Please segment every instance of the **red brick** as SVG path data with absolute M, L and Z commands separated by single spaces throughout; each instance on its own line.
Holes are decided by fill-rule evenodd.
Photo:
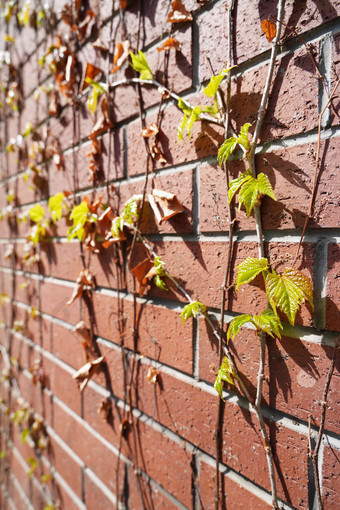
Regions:
M 339 497 L 339 486 L 338 481 L 340 473 L 339 472 L 339 463 L 338 456 L 339 452 L 331 447 L 325 445 L 323 454 L 322 473 L 322 492 L 323 506 L 325 510 L 336 510 L 340 508 Z
M 314 170 L 314 162 L 315 144 L 310 144 L 257 155 L 257 170 L 267 175 L 273 187 L 277 202 L 265 197 L 261 202 L 261 213 L 262 221 L 264 229 L 289 228 L 302 228 L 304 224 L 309 205 L 311 195 Z M 228 230 L 227 188 L 225 174 L 217 165 L 211 166 L 201 166 L 200 173 L 200 231 L 222 231 Z M 338 211 L 339 203 L 339 195 L 336 180 L 338 173 L 338 162 L 335 156 L 337 149 L 337 141 L 333 139 L 324 144 L 325 156 L 325 163 L 320 172 L 320 179 L 315 200 L 314 215 L 309 222 L 309 228 L 339 227 Z M 255 225 L 253 214 L 247 219 L 244 208 L 236 212 L 237 228 L 248 230 L 255 230 Z M 231 180 L 247 169 L 242 162 L 230 161 L 227 166 L 231 174 Z
M 67 286 L 59 285 L 42 280 L 40 292 L 41 300 L 41 309 L 42 311 L 60 319 L 75 325 L 81 320 L 86 320 L 86 317 L 82 317 L 80 309 L 80 301 L 77 300 L 69 306 L 65 304 L 70 298 L 74 289 Z
M 144 478 L 140 476 L 140 482 L 143 494 L 146 501 L 152 501 L 153 508 L 165 508 L 168 510 L 178 510 L 178 505 L 169 499 L 158 489 L 157 485 L 155 485 Z M 130 510 L 139 510 L 141 507 L 141 497 L 138 488 L 136 474 L 132 472 L 131 476 L 132 478 L 129 487 L 130 490 L 129 497 Z M 185 489 L 189 490 L 189 484 Z
M 339 310 L 340 296 L 340 288 L 339 284 L 340 270 L 339 255 L 338 257 L 339 247 L 336 243 L 331 243 L 328 248 L 327 280 L 326 314 L 326 328 L 335 331 L 340 331 L 340 314 Z
M 209 124 L 206 122 L 197 122 L 193 124 L 191 141 L 187 136 L 180 144 L 178 140 L 177 129 L 183 116 L 181 111 L 176 106 L 172 105 L 167 108 L 164 112 L 164 118 L 161 125 L 161 131 L 159 137 L 159 148 L 163 153 L 169 165 L 179 164 L 210 156 L 217 155 L 218 149 L 223 141 L 223 128 L 214 124 Z M 140 125 L 138 120 L 128 125 L 128 171 L 129 175 L 133 175 L 137 173 L 144 173 L 146 166 L 146 154 L 143 142 L 138 142 L 140 134 Z M 147 124 L 155 121 L 153 117 L 147 117 Z M 157 168 L 161 168 L 167 165 L 157 163 Z M 194 103 L 195 99 L 190 98 L 190 102 Z
M 102 491 L 101 487 L 97 484 L 93 476 L 89 475 L 89 471 L 87 469 L 85 472 L 85 503 L 87 508 L 95 508 L 98 510 L 104 510 L 113 507 L 113 502 L 115 497 L 113 493 L 110 497 Z
M 269 1 L 264 4 L 254 5 L 240 4 L 234 11 L 234 33 L 232 46 L 234 63 L 238 65 L 245 61 L 271 49 L 271 44 L 268 43 L 260 25 L 262 20 L 267 19 L 270 15 L 277 16 L 277 2 Z M 215 5 L 198 17 L 198 22 L 200 37 L 200 77 L 202 81 L 211 77 L 211 72 L 205 58 L 210 57 L 215 73 L 226 67 L 227 51 L 227 40 L 225 35 L 226 31 L 227 16 L 225 12 L 226 7 L 224 3 Z M 290 4 L 286 4 L 284 22 L 304 32 L 333 19 L 340 14 L 340 5 L 338 1 L 321 5 L 316 9 L 312 0 L 308 0 L 305 4 L 297 6 Z M 225 51 L 216 51 L 216 41 L 222 41 L 221 46 Z M 283 29 L 283 35 L 291 35 L 290 31 Z
M 263 403 L 272 408 L 294 416 L 306 422 L 311 414 L 318 424 L 321 409 L 320 404 L 323 398 L 324 385 L 328 374 L 333 348 L 299 340 L 295 338 L 282 337 L 280 341 L 268 338 L 266 356 L 265 379 L 263 387 Z M 242 378 L 251 395 L 255 401 L 257 382 L 257 375 L 259 367 L 260 347 L 258 338 L 253 330 L 243 328 L 237 336 L 234 341 L 230 340 L 229 345 Z M 199 325 L 199 337 L 200 341 L 199 350 L 200 355 L 199 368 L 199 378 L 213 384 L 218 367 L 217 343 L 208 325 L 200 318 Z M 332 383 L 328 399 L 327 422 L 327 429 L 336 432 L 339 419 L 336 401 L 336 385 L 337 375 L 333 374 L 336 380 Z M 238 385 L 229 387 L 233 391 L 238 391 Z
M 253 510 L 268 510 L 273 507 L 266 503 L 255 495 L 248 491 L 240 484 L 223 474 L 221 476 L 222 482 L 219 484 L 222 489 L 223 500 L 226 506 L 232 507 L 237 505 L 237 508 L 241 510 L 247 510 L 250 508 Z M 213 510 L 215 507 L 215 488 L 216 472 L 214 468 L 202 461 L 200 464 L 199 487 L 199 494 L 205 509 L 208 510 Z

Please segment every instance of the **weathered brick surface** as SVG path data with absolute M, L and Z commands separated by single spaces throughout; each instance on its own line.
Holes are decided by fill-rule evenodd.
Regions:
M 139 116 L 138 89 L 134 83 L 111 89 L 113 129 L 99 136 L 102 152 L 99 175 L 92 182 L 89 170 L 90 134 L 101 113 L 99 107 L 92 116 L 87 107 L 88 92 L 77 99 L 76 108 L 61 94 L 61 115 L 49 119 L 46 92 L 35 98 L 40 86 L 52 82 L 48 69 L 37 64 L 60 33 L 66 41 L 70 28 L 60 16 L 66 1 L 57 0 L 54 7 L 58 19 L 48 28 L 19 27 L 13 18 L 4 32 L 15 35 L 15 47 L 1 39 L 0 50 L 10 49 L 13 66 L 20 66 L 24 103 L 17 113 L 6 104 L 0 122 L 0 209 L 6 216 L 0 223 L 0 342 L 10 349 L 11 369 L 24 399 L 50 426 L 50 447 L 29 480 L 27 457 L 36 455 L 28 442 L 21 442 L 19 427 L 12 425 L 14 450 L 5 451 L 10 460 L 6 486 L 11 503 L 1 490 L 0 508 L 28 508 L 19 487 L 37 510 L 47 506 L 49 489 L 62 508 L 110 508 L 116 499 L 128 510 L 142 508 L 141 490 L 145 508 L 215 508 L 215 433 L 218 398 L 213 386 L 218 366 L 217 343 L 202 317 L 183 323 L 179 313 L 188 300 L 166 277 L 167 292 L 150 282 L 141 300 L 130 270 L 149 254 L 139 241 L 131 254 L 131 239 L 95 253 L 67 240 L 68 218 L 48 227 L 46 240 L 37 247 L 41 263 L 25 265 L 22 259 L 30 222 L 17 223 L 17 218 L 39 201 L 49 219 L 47 198 L 63 190 L 75 193 L 77 203 L 86 196 L 101 200 L 119 214 L 128 198 L 143 191 L 147 159 Z M 315 286 L 315 313 L 304 304 L 295 319 L 300 329 L 278 340 L 267 339 L 262 402 L 273 452 L 279 497 L 296 509 L 309 507 L 315 486 L 307 456 L 309 415 L 318 426 L 324 389 L 333 352 L 332 341 L 339 330 L 338 251 L 339 222 L 338 163 L 338 133 L 336 117 L 332 112 L 322 133 L 313 209 L 296 267 L 309 276 Z M 155 162 L 153 175 L 149 173 L 146 195 L 155 187 L 175 194 L 186 210 L 158 226 L 147 202 L 138 228 L 191 298 L 200 300 L 216 313 L 221 307 L 221 287 L 226 269 L 229 227 L 226 177 L 216 162 L 217 151 L 226 136 L 222 125 L 198 121 L 193 124 L 191 136 L 179 143 L 177 130 L 183 115 L 171 98 L 160 105 L 160 93 L 153 85 L 140 86 L 146 126 L 162 118 L 157 143 L 167 163 Z M 261 216 L 266 239 L 265 250 L 272 267 L 279 272 L 292 265 L 310 202 L 316 165 L 318 112 L 326 98 L 304 45 L 283 28 L 284 37 L 276 63 L 267 110 L 260 134 L 261 153 L 256 156 L 256 171 L 268 175 L 278 201 L 261 198 Z M 166 0 L 142 2 L 131 0 L 119 12 L 117 3 L 93 0 L 88 4 L 96 15 L 96 29 L 87 33 L 76 50 L 80 75 L 89 62 L 104 71 L 98 81 L 107 81 L 116 44 L 128 39 L 134 52 L 142 48 L 156 80 L 164 83 L 164 56 L 168 57 L 166 85 L 193 105 L 212 106 L 200 84 L 219 71 L 227 66 L 227 23 L 226 2 L 182 1 L 195 20 L 172 25 L 165 20 L 173 3 Z M 222 428 L 221 462 L 225 465 L 221 488 L 226 508 L 268 508 L 270 485 L 263 443 L 255 414 L 237 404 L 238 384 L 227 387 L 236 397 L 225 404 Z M 230 124 L 236 133 L 248 121 L 251 141 L 267 75 L 271 48 L 259 23 L 277 12 L 277 2 L 237 2 L 233 12 L 232 59 L 236 65 L 231 84 Z M 284 21 L 312 43 L 308 46 L 332 90 L 339 73 L 339 1 L 318 3 L 286 1 Z M 258 313 L 268 305 L 261 277 L 235 291 L 236 266 L 249 256 L 258 257 L 254 216 L 236 211 L 235 240 L 226 306 L 227 313 Z M 328 395 L 324 442 L 321 451 L 320 470 L 324 509 L 337 508 L 338 437 L 337 384 L 339 376 L 337 360 Z M 29 163 L 28 152 L 34 136 L 45 137 L 47 127 L 62 149 L 66 169 L 58 171 L 53 160 L 42 162 L 41 178 L 48 177 L 48 185 L 38 188 L 30 177 L 26 183 L 21 178 Z M 244 327 L 229 345 L 249 393 L 255 397 L 259 364 L 259 342 L 254 331 Z M 95 356 L 104 355 L 106 359 L 82 394 L 71 375 L 86 363 L 84 344 L 73 328 L 81 319 L 93 333 Z M 95 288 L 68 306 L 79 272 L 86 267 L 94 278 Z M 23 131 L 28 121 L 36 128 L 19 149 L 6 153 L 5 145 Z M 227 165 L 231 180 L 247 169 L 238 150 Z M 41 358 L 47 386 L 33 385 L 30 369 Z M 137 76 L 127 61 L 109 80 L 118 81 Z M 157 52 L 169 35 L 181 41 L 181 51 Z M 1 409 L 0 451 L 7 449 L 2 433 L 8 431 L 9 417 Z M 92 47 L 97 35 L 111 51 L 109 55 Z M 41 474 L 55 471 L 57 477 L 41 487 Z M 7 219 L 6 194 L 14 194 L 13 210 Z M 5 406 L 9 395 L 9 384 L 5 380 L 0 389 Z M 147 378 L 150 367 L 159 369 L 155 386 Z M 10 334 L 16 323 L 23 322 L 23 331 Z M 118 495 L 116 473 L 120 449 Z M 106 418 L 102 410 L 104 406 L 112 406 Z M 135 470 L 142 470 L 138 484 Z M 134 407 L 133 423 L 128 406 Z M 34 307 L 42 313 L 33 318 Z M 0 370 L 7 366 L 3 355 Z M 82 6 L 81 21 L 88 7 Z M 338 110 L 337 96 L 332 105 Z M 220 87 L 226 93 L 226 80 Z M 0 101 L 6 103 L 2 89 Z

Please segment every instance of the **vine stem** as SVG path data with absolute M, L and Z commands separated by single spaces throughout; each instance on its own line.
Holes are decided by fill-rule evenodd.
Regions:
M 129 79 L 124 79 L 117 81 L 110 82 L 109 85 L 110 90 L 122 85 L 139 84 L 150 85 L 155 87 L 160 88 L 167 92 L 172 99 L 177 103 L 180 98 L 188 108 L 193 109 L 194 107 L 190 105 L 190 103 L 186 101 L 156 80 L 155 79 L 149 80 L 145 80 L 138 78 L 131 78 Z M 219 125 L 223 125 L 223 121 L 212 116 L 208 114 L 202 113 L 199 116 L 200 120 L 205 120 Z M 108 85 L 105 83 L 100 83 L 101 86 L 105 88 Z
M 323 506 L 321 494 L 320 479 L 318 465 L 319 452 L 322 440 L 324 429 L 326 417 L 327 406 L 327 402 L 328 394 L 332 377 L 334 371 L 340 336 L 338 336 L 335 342 L 331 363 L 328 374 L 321 403 L 321 413 L 320 422 L 317 439 L 316 446 L 314 451 L 309 447 L 311 456 L 315 480 L 317 497 L 318 502 L 319 510 L 323 510 Z
M 309 220 L 311 219 L 313 206 L 315 197 L 318 178 L 319 162 L 320 153 L 321 137 L 321 127 L 322 117 L 325 111 L 328 107 L 339 85 L 340 80 L 338 80 L 329 97 L 328 101 L 319 115 L 318 126 L 317 150 L 316 155 L 313 183 L 309 206 L 300 238 L 299 244 L 296 252 L 294 260 L 292 265 L 294 266 L 298 257 L 301 247 L 302 243 L 308 224 Z

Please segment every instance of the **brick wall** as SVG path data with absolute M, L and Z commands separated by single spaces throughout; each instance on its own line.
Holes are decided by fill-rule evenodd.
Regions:
M 91 115 L 82 96 L 77 109 L 62 98 L 60 115 L 49 117 L 47 94 L 33 95 L 38 88 L 51 82 L 51 76 L 37 63 L 59 34 L 64 36 L 71 30 L 61 18 L 62 1 L 56 1 L 53 8 L 57 16 L 37 29 L 1 19 L 1 34 L 15 36 L 15 44 L 1 40 L 1 50 L 9 49 L 13 65 L 20 71 L 23 101 L 18 113 L 5 106 L 1 111 L 0 208 L 5 209 L 8 194 L 16 195 L 11 210 L 0 223 L 1 341 L 12 359 L 12 370 L 23 398 L 43 421 L 49 445 L 40 452 L 20 438 L 20 428 L 7 417 L 17 404 L 6 373 L 5 354 L 1 359 L 2 376 L 1 450 L 7 453 L 2 461 L 0 509 L 42 509 L 53 503 L 55 508 L 100 510 L 115 507 L 131 509 L 215 509 L 215 431 L 218 407 L 212 366 L 218 367 L 217 343 L 203 318 L 182 324 L 179 314 L 187 301 L 173 287 L 166 293 L 152 284 L 143 297 L 134 299 L 134 283 L 128 268 L 128 246 L 113 246 L 96 254 L 82 250 L 78 241 L 67 242 L 65 220 L 49 230 L 47 239 L 39 246 L 40 264 L 23 265 L 22 255 L 29 224 L 16 222 L 16 218 L 38 202 L 46 209 L 49 196 L 66 189 L 77 196 L 108 197 L 117 212 L 131 195 L 142 192 L 147 158 L 140 127 L 138 96 L 135 85 L 120 86 L 112 92 L 114 129 L 101 135 L 104 178 L 95 185 L 89 181 L 89 136 L 99 114 Z M 268 339 L 262 407 L 273 450 L 278 494 L 283 509 L 317 509 L 314 475 L 308 455 L 309 431 L 308 420 L 311 415 L 312 443 L 320 420 L 320 405 L 339 326 L 339 122 L 328 109 L 323 118 L 320 166 L 313 216 L 306 231 L 297 266 L 313 279 L 315 310 L 302 306 L 294 328 L 285 323 L 282 341 Z M 146 214 L 141 225 L 151 246 L 193 299 L 201 300 L 218 320 L 228 244 L 227 185 L 215 157 L 224 136 L 222 126 L 200 122 L 194 124 L 191 137 L 178 143 L 177 130 L 182 114 L 171 100 L 164 101 L 159 145 L 168 163 L 155 163 L 154 177 L 157 187 L 176 194 L 186 210 L 160 226 Z M 328 99 L 303 44 L 286 30 L 279 50 L 269 104 L 261 134 L 257 165 L 271 180 L 278 202 L 264 198 L 261 206 L 266 250 L 274 267 L 280 269 L 292 263 L 307 212 L 312 188 L 318 132 L 318 115 Z M 271 509 L 270 487 L 264 450 L 256 416 L 236 386 L 227 386 L 223 420 L 220 471 L 226 509 Z M 207 58 L 217 74 L 227 62 L 226 1 L 185 1 L 185 7 L 193 13 L 193 22 L 174 25 L 175 35 L 183 49 L 169 52 L 168 88 L 194 104 L 204 101 L 201 84 L 206 84 L 211 74 Z M 235 3 L 232 48 L 234 64 L 230 109 L 233 128 L 237 131 L 248 121 L 253 131 L 268 69 L 271 46 L 260 29 L 260 21 L 277 13 L 277 1 L 239 1 Z M 339 0 L 294 2 L 287 0 L 284 22 L 296 27 L 317 61 L 329 92 L 335 84 L 339 71 Z M 324 510 L 340 509 L 339 496 L 340 452 L 338 395 L 335 390 L 339 372 L 336 367 L 329 391 L 326 421 L 319 462 Z M 29 121 L 39 134 L 48 128 L 61 147 L 66 169 L 58 171 L 51 159 L 40 164 L 47 177 L 47 185 L 40 189 L 22 179 L 28 163 L 24 153 L 30 142 L 25 138 L 23 150 L 5 151 L 8 142 L 22 132 Z M 164 55 L 155 49 L 166 39 L 170 26 L 166 20 L 170 1 L 148 0 L 143 3 L 140 42 L 152 70 L 161 81 Z M 138 1 L 129 2 L 120 25 L 118 3 L 96 0 L 90 1 L 103 44 L 122 41 L 122 26 L 135 51 L 138 39 Z M 97 350 L 106 356 L 106 363 L 81 394 L 72 376 L 85 362 L 84 349 L 73 327 L 81 320 L 92 326 Z M 259 342 L 253 330 L 244 328 L 230 346 L 251 395 L 255 396 L 259 358 Z M 226 323 L 238 313 L 259 313 L 266 305 L 264 290 L 252 286 L 228 293 Z M 254 217 L 237 212 L 233 268 L 247 256 L 258 256 Z M 92 313 L 85 298 L 66 306 L 84 261 L 97 282 L 92 294 Z M 107 73 L 107 56 L 91 46 L 98 33 L 92 32 L 80 44 L 76 54 L 83 70 L 88 61 Z M 160 96 L 156 88 L 147 86 L 141 88 L 147 126 L 157 119 Z M 31 367 L 38 358 L 45 374 L 45 385 L 33 384 Z M 234 160 L 229 166 L 232 179 L 245 169 L 242 162 Z M 159 371 L 156 386 L 146 380 L 150 364 Z M 102 401 L 110 402 L 111 411 L 106 421 L 98 410 Z M 118 80 L 133 76 L 126 63 L 113 78 Z M 121 433 L 131 402 L 134 414 L 125 433 Z M 32 475 L 28 476 L 30 456 L 39 461 Z M 139 245 L 132 256 L 136 264 L 144 256 Z M 15 321 L 23 321 L 24 329 L 14 332 Z M 132 372 L 134 377 L 130 395 L 127 389 Z M 134 330 L 135 317 L 139 317 L 137 336 Z M 31 309 L 35 306 L 39 315 L 33 319 Z M 44 484 L 41 475 L 51 475 Z

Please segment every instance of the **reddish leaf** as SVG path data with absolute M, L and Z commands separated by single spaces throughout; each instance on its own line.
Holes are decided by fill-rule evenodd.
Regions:
M 161 190 L 157 189 L 153 189 L 151 194 L 148 196 L 150 204 L 152 208 L 158 222 L 160 224 L 169 219 L 175 215 L 184 211 L 184 206 L 180 203 L 175 195 L 171 193 Z
M 183 4 L 180 0 L 174 0 L 172 3 L 172 9 L 169 13 L 167 18 L 167 22 L 176 23 L 191 21 L 193 20 L 193 18 L 190 12 L 186 10 L 185 6 Z
M 167 50 L 171 50 L 173 47 L 176 51 L 180 51 L 181 49 L 181 43 L 177 40 L 174 38 L 169 38 L 167 39 L 166 39 L 161 47 L 157 47 L 158 52 L 164 51 Z
M 89 179 L 90 182 L 97 182 L 102 172 L 102 150 L 101 141 L 94 138 L 92 141 L 90 151 L 86 155 L 89 159 L 90 163 L 89 166 L 89 170 L 90 174 Z
M 84 365 L 74 374 L 73 374 L 72 378 L 76 380 L 80 383 L 80 393 L 84 390 L 89 381 L 93 376 L 96 373 L 100 370 L 100 366 L 104 359 L 104 355 L 98 358 L 89 362 Z
M 128 1 L 126 0 L 119 0 L 120 8 L 124 10 L 128 7 L 127 6 Z
M 158 127 L 157 127 L 156 123 L 152 123 L 149 128 L 143 128 L 141 135 L 146 138 L 149 138 L 157 135 L 159 131 Z
M 104 421 L 107 421 L 109 417 L 112 410 L 112 404 L 109 398 L 108 398 L 101 401 L 99 407 L 97 411 L 98 414 L 101 414 Z
M 90 137 L 92 140 L 105 131 L 109 130 L 109 129 L 114 126 L 110 119 L 109 113 L 108 102 L 108 101 L 105 95 L 101 101 L 101 114 L 98 119 L 94 127 L 91 132 Z
M 154 264 L 151 259 L 145 259 L 136 266 L 131 270 L 132 273 L 136 278 L 139 284 L 139 293 L 142 298 L 145 289 L 148 283 L 148 280 L 149 276 L 147 276 L 149 272 L 154 266 Z
M 88 78 L 92 80 L 95 80 L 95 78 L 99 79 L 103 72 L 101 69 L 95 66 L 88 62 L 87 63 L 86 68 L 81 84 L 81 85 L 79 90 L 81 94 L 89 85 L 86 80 Z
M 57 90 L 55 89 L 54 89 L 49 92 L 48 97 L 49 104 L 48 105 L 48 112 L 50 116 L 56 116 L 58 115 L 60 110 L 59 95 Z
M 127 40 L 121 43 L 117 43 L 113 63 L 115 67 L 113 68 L 112 72 L 114 73 L 118 71 L 124 62 L 128 57 L 130 52 L 130 42 Z
M 46 386 L 45 385 L 46 381 L 46 376 L 40 359 L 35 359 L 32 366 L 30 369 L 30 371 L 32 375 L 32 381 L 34 385 L 37 385 L 39 382 L 42 387 Z
M 269 42 L 270 42 L 275 38 L 276 34 L 276 24 L 273 22 L 267 19 L 266 19 L 261 22 L 261 26 L 262 30 L 266 36 L 268 41 Z

